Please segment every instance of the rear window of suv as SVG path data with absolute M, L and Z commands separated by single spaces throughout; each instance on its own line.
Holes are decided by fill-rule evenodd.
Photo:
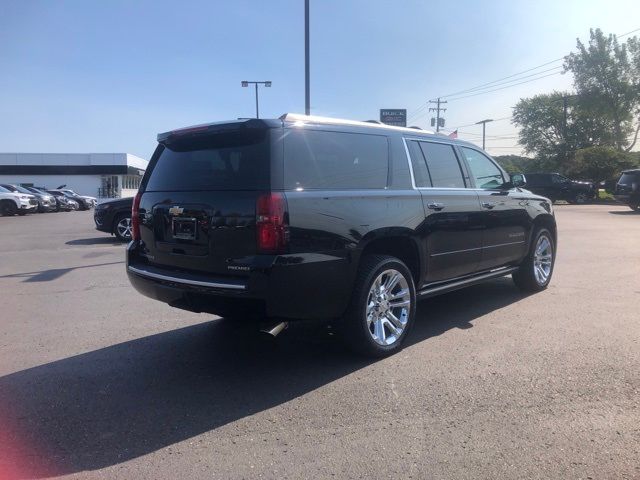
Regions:
M 294 190 L 309 189 L 374 189 L 386 187 L 388 175 L 388 142 L 385 136 L 367 134 L 311 130 L 289 129 L 285 135 L 284 148 L 284 178 L 285 188 Z
M 190 191 L 213 190 L 261 190 L 268 189 L 270 185 L 270 155 L 267 129 L 216 134 L 204 137 L 186 139 L 159 146 L 152 162 L 151 171 L 146 187 L 146 191 Z

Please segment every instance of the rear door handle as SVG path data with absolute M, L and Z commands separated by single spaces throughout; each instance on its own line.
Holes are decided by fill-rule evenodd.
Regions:
M 495 203 L 486 202 L 482 202 L 481 204 L 483 208 L 489 209 L 493 209 L 496 205 Z
M 431 202 L 427 204 L 427 206 L 429 209 L 439 211 L 445 208 L 445 205 L 442 203 L 435 202 Z

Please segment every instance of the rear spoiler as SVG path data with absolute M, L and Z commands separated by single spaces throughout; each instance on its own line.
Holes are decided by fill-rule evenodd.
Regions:
M 162 144 L 170 143 L 174 140 L 192 137 L 204 136 L 214 134 L 235 131 L 241 131 L 247 129 L 264 129 L 282 125 L 281 120 L 247 119 L 239 119 L 239 120 L 197 125 L 174 130 L 157 135 L 157 141 Z

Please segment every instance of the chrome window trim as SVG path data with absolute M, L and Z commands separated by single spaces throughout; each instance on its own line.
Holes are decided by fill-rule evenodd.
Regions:
M 209 282 L 193 280 L 176 277 L 155 273 L 129 266 L 128 267 L 128 271 L 137 275 L 150 278 L 167 281 L 175 283 L 206 287 L 239 290 L 245 290 L 246 286 L 242 285 L 214 282 Z
M 486 249 L 490 248 L 494 248 L 525 243 L 525 241 L 517 241 L 513 242 L 510 242 L 498 244 L 484 246 L 480 247 L 476 247 L 469 249 L 465 249 L 431 254 L 430 257 L 435 257 L 444 255 L 468 252 Z

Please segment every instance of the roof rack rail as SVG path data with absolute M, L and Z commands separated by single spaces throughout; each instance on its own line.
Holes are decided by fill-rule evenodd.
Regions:
M 326 117 L 311 115 L 306 115 L 291 113 L 285 113 L 278 118 L 282 121 L 292 122 L 302 124 L 307 122 L 318 123 L 323 123 L 339 125 L 344 125 L 363 126 L 367 125 L 373 128 L 392 129 L 406 130 L 408 128 L 384 124 L 376 120 L 358 121 L 343 119 Z M 432 131 L 423 129 L 417 126 L 411 126 L 410 129 L 422 131 L 429 134 L 435 134 Z

